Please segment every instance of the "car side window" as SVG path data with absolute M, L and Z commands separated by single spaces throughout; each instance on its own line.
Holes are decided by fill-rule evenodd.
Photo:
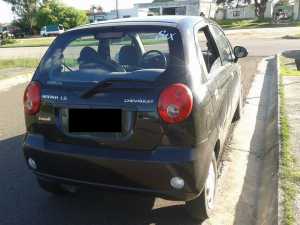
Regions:
M 215 69 L 219 66 L 221 66 L 221 62 L 220 57 L 216 44 L 209 31 L 208 27 L 206 27 L 201 29 L 200 29 L 197 34 L 197 40 L 201 50 L 205 63 L 208 73 Z
M 225 65 L 229 63 L 232 63 L 234 59 L 232 48 L 232 47 L 229 41 L 226 37 L 221 29 L 214 25 L 212 25 L 212 29 L 215 37 L 216 43 L 218 47 L 223 65 Z

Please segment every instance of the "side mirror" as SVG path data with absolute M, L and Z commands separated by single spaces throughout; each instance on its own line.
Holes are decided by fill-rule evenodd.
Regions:
M 234 49 L 234 54 L 236 58 L 237 59 L 245 57 L 249 54 L 248 53 L 247 49 L 241 46 L 235 46 Z

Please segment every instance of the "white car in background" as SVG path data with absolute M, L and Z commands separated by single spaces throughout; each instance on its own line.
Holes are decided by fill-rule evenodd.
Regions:
M 63 33 L 64 33 L 64 29 L 63 25 L 50 25 L 42 27 L 41 32 L 40 30 L 40 35 L 45 37 L 50 36 L 57 36 Z

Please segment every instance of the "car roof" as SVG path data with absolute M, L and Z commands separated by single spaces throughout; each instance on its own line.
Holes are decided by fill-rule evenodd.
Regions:
M 192 27 L 196 24 L 201 22 L 205 24 L 206 24 L 210 21 L 209 20 L 203 17 L 199 16 L 149 16 L 145 17 L 137 17 L 118 19 L 102 21 L 97 22 L 84 25 L 71 29 L 72 30 L 76 30 L 92 28 L 101 27 L 109 25 L 109 26 L 132 25 L 145 25 L 158 24 L 164 25 L 168 24 L 168 25 L 180 28 L 181 27 Z

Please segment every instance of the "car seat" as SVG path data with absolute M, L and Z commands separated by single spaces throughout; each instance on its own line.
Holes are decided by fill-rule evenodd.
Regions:
M 134 47 L 129 45 L 124 45 L 126 46 L 121 47 L 119 54 L 119 64 L 123 66 L 124 67 L 126 71 L 133 71 L 138 69 L 139 55 L 139 54 L 138 50 Z
M 81 69 L 83 69 L 87 67 L 91 67 L 91 65 L 100 63 L 98 61 L 98 56 L 97 51 L 90 47 L 84 47 L 81 51 L 78 60 L 80 70 Z

